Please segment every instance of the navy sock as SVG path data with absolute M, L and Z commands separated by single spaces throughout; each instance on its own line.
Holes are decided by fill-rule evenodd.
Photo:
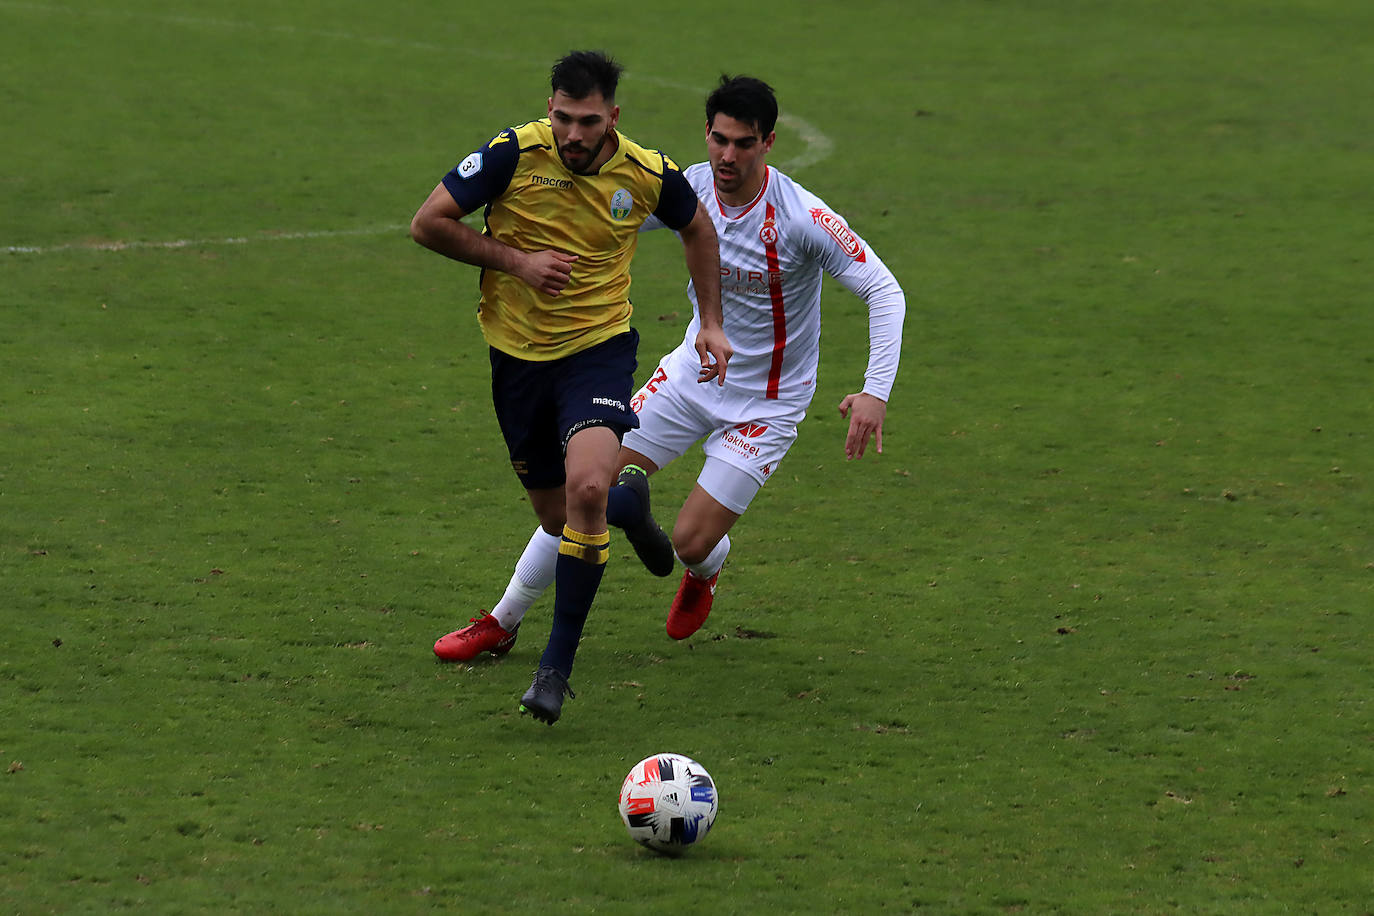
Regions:
M 638 495 L 629 486 L 616 485 L 609 488 L 606 514 L 608 523 L 622 529 L 629 525 L 635 524 L 642 518 L 644 509 Z
M 575 654 L 592 604 L 604 572 L 609 550 L 609 534 L 586 535 L 565 526 L 556 564 L 554 612 L 548 641 L 540 662 L 541 666 L 552 666 L 567 676 L 571 675 Z

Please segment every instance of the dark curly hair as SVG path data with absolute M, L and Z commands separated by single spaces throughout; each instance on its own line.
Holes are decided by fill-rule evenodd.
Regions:
M 722 75 L 718 86 L 706 99 L 706 116 L 708 125 L 712 124 L 716 114 L 723 114 L 744 124 L 754 125 L 763 137 L 773 132 L 778 114 L 778 107 L 773 88 L 761 80 L 751 77 Z
M 613 102 L 620 77 L 624 68 L 603 51 L 573 51 L 554 63 L 551 73 L 551 86 L 553 93 L 561 92 L 573 99 L 584 99 L 594 92 L 599 92 L 607 103 Z

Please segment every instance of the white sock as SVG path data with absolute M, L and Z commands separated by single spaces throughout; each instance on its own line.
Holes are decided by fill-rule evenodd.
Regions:
M 491 612 L 503 629 L 510 631 L 518 624 L 531 606 L 553 582 L 561 536 L 548 533 L 538 526 L 516 564 L 514 573 L 503 595 Z
M 683 564 L 694 574 L 703 579 L 709 579 L 721 569 L 730 550 L 730 540 L 727 534 L 722 538 L 703 561 L 697 564 Z

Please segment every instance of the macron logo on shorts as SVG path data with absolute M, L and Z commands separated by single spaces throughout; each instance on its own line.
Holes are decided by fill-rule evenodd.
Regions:
M 622 412 L 626 410 L 625 405 L 620 401 L 613 399 L 601 397 L 592 397 L 592 403 L 599 406 L 610 407 Z

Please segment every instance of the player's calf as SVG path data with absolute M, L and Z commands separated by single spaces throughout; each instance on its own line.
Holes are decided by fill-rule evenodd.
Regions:
M 643 469 L 635 465 L 628 465 L 620 474 L 608 498 L 607 521 L 621 528 L 639 559 L 652 574 L 661 578 L 672 573 L 675 563 L 672 542 L 654 519 L 650 510 L 650 492 L 648 476 Z

